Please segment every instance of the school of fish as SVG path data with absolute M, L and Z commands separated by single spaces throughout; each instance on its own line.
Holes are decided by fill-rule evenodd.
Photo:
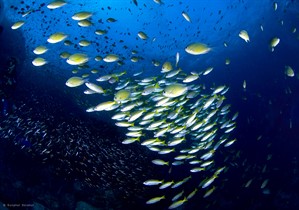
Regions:
M 199 80 L 212 72 L 213 67 L 197 71 L 184 70 L 180 65 L 180 53 L 176 53 L 172 59 L 163 61 L 151 60 L 154 66 L 160 66 L 160 74 L 153 76 L 143 76 L 143 70 L 129 74 L 128 70 L 115 72 L 103 75 L 96 69 L 91 69 L 91 74 L 75 75 L 67 79 L 66 86 L 73 88 L 80 88 L 85 87 L 84 94 L 99 94 L 108 98 L 107 100 L 86 108 L 86 112 L 110 111 L 116 126 L 124 128 L 126 138 L 122 140 L 122 144 L 140 144 L 156 154 L 158 158 L 152 160 L 152 164 L 169 172 L 162 177 L 150 177 L 144 181 L 144 185 L 158 189 L 156 195 L 146 201 L 146 204 L 154 204 L 165 199 L 169 201 L 169 209 L 174 209 L 184 204 L 201 191 L 204 198 L 212 194 L 217 187 L 213 184 L 220 175 L 228 169 L 225 165 L 218 165 L 215 158 L 218 150 L 223 150 L 232 145 L 237 140 L 229 135 L 236 129 L 236 121 L 238 113 L 230 114 L 230 105 L 225 103 L 225 95 L 230 88 L 225 85 L 215 86 L 208 90 Z M 107 65 L 115 62 L 122 67 L 124 58 L 118 54 L 110 53 L 103 56 L 90 56 L 83 49 L 93 44 L 91 40 L 81 39 L 77 44 L 82 47 L 75 53 L 62 52 L 58 55 L 65 63 L 79 69 L 73 70 L 74 75 L 80 69 L 89 68 L 88 63 L 93 57 L 96 62 L 102 61 Z M 79 27 L 87 28 L 98 24 L 92 21 L 93 12 L 85 11 L 76 11 L 70 19 L 77 22 Z M 188 55 L 199 56 L 209 53 L 213 48 L 202 42 L 192 42 L 183 49 Z M 48 61 L 44 57 L 50 48 L 39 44 L 32 52 L 38 57 L 32 60 L 32 64 L 38 67 L 46 65 Z M 47 38 L 48 45 L 62 43 L 66 46 L 73 45 L 68 39 L 73 35 L 57 32 Z M 45 6 L 51 10 L 68 7 L 67 1 L 57 0 Z M 279 37 L 274 37 L 268 45 L 272 53 L 280 42 Z M 241 30 L 238 36 L 247 43 L 251 41 L 247 30 Z M 140 40 L 148 40 L 149 36 L 143 31 L 139 31 L 136 35 Z M 290 77 L 294 77 L 294 71 L 290 66 L 285 65 L 285 74 Z M 12 25 L 12 29 L 17 30 L 25 25 L 25 21 L 19 21 Z M 192 19 L 186 11 L 181 11 L 183 18 L 191 25 Z M 132 51 L 131 61 L 135 63 L 144 58 L 137 56 L 135 51 Z M 100 36 L 107 34 L 106 30 L 98 29 L 93 32 Z M 109 23 L 117 22 L 117 19 L 111 17 L 105 20 Z M 171 175 L 180 171 L 181 177 L 175 177 Z M 226 58 L 225 64 L 230 65 L 230 59 Z M 246 89 L 246 81 L 244 80 L 242 88 Z M 274 2 L 274 10 L 277 11 L 277 4 Z M 266 186 L 268 181 L 262 184 L 262 189 Z M 138 7 L 138 0 L 132 2 Z M 153 0 L 160 5 L 164 2 Z M 166 194 L 164 189 L 171 190 Z M 225 41 L 223 46 L 228 47 Z M 251 180 L 246 186 L 251 184 Z

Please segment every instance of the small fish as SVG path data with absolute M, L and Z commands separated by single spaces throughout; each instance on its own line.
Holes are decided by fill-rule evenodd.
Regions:
M 185 48 L 185 50 L 186 52 L 193 55 L 199 55 L 209 53 L 207 52 L 211 51 L 211 47 L 210 49 L 207 45 L 200 43 L 193 43 L 189 45 Z
M 84 84 L 85 80 L 83 78 L 79 77 L 72 77 L 70 78 L 66 81 L 66 85 L 69 87 L 77 87 L 83 84 Z
M 209 196 L 213 193 L 216 188 L 214 185 L 213 187 L 206 192 L 203 197 L 205 198 Z
M 267 179 L 262 182 L 264 183 L 262 183 L 260 188 L 262 189 L 266 187 L 269 181 L 269 179 Z
M 95 84 L 90 82 L 86 82 L 85 85 L 90 89 L 97 93 L 104 93 L 105 92 L 101 86 Z
M 215 175 L 214 174 L 211 178 L 204 180 L 202 187 L 202 188 L 206 188 L 214 182 L 214 180 L 218 177 Z
M 243 83 L 243 89 L 246 89 L 247 85 L 246 80 L 244 80 Z
M 208 75 L 213 69 L 213 67 L 208 67 L 203 73 L 203 75 Z
M 169 165 L 169 162 L 163 161 L 165 160 L 156 159 L 151 161 L 153 162 L 151 163 L 154 163 L 156 165 Z
M 137 7 L 138 5 L 138 4 L 137 0 L 133 0 L 133 2 Z
M 164 182 L 162 181 L 164 180 L 158 180 L 150 179 L 152 180 L 148 180 L 144 182 L 143 183 L 143 184 L 149 186 L 158 185 Z
M 137 34 L 140 39 L 145 40 L 148 38 L 147 34 L 141 31 L 139 31 L 138 34 Z
M 47 40 L 49 43 L 54 44 L 62 41 L 66 39 L 68 35 L 65 34 L 61 32 L 57 32 L 57 33 L 52 34 Z
M 190 16 L 185 12 L 182 12 L 182 16 L 184 17 L 186 21 L 191 22 Z
M 279 44 L 280 40 L 278 37 L 275 37 L 271 39 L 270 44 L 270 48 L 273 53 L 275 47 Z
M 285 66 L 285 74 L 290 77 L 294 77 L 295 75 L 294 70 L 289 66 Z
M 95 34 L 99 35 L 103 35 L 108 33 L 108 31 L 107 30 L 103 30 L 99 29 L 95 31 Z
M 94 107 L 94 111 L 99 111 L 108 110 L 114 105 L 115 105 L 116 102 L 114 101 L 105 101 L 107 102 L 103 102 Z
M 162 66 L 162 70 L 161 73 L 165 73 L 170 71 L 174 69 L 173 68 L 170 62 L 166 61 Z
M 185 76 L 187 77 L 182 81 L 185 83 L 189 83 L 194 81 L 198 79 L 199 77 L 199 75 L 197 74 L 194 74 L 192 75 Z
M 170 182 L 166 182 L 162 184 L 159 188 L 160 189 L 164 189 L 169 187 L 175 182 L 171 181 Z
M 21 27 L 25 24 L 25 21 L 19 21 L 15 23 L 11 26 L 11 29 L 15 30 L 20 28 Z
M 172 201 L 176 201 L 177 200 L 183 195 L 184 191 L 183 189 L 181 192 L 176 195 L 172 198 Z
M 119 60 L 119 56 L 115 54 L 110 54 L 106 55 L 103 59 L 103 61 L 110 63 L 111 62 L 115 62 Z
M 38 57 L 39 58 L 35 58 L 32 62 L 33 65 L 36 66 L 42 66 L 46 64 L 47 62 L 44 58 Z
M 165 198 L 164 194 L 163 196 L 153 198 L 147 201 L 146 204 L 153 204 L 158 202 L 162 200 L 162 199 L 166 199 Z
M 240 30 L 239 37 L 242 38 L 245 42 L 249 42 L 250 40 L 249 36 L 246 30 L 242 30 L 241 32 Z
M 176 83 L 177 84 L 173 84 L 168 86 L 164 89 L 163 94 L 166 97 L 173 98 L 178 97 L 185 94 L 188 90 L 186 86 L 182 84 Z
M 34 54 L 39 55 L 43 54 L 48 51 L 48 50 L 49 49 L 44 46 L 39 46 L 37 47 L 33 50 Z
M 113 18 L 109 18 L 106 20 L 108 23 L 112 23 L 117 21 L 117 20 Z
M 77 53 L 70 55 L 67 60 L 66 62 L 71 65 L 81 65 L 87 62 L 89 59 L 86 54 L 80 53 Z
M 72 18 L 74 20 L 80 21 L 83 20 L 87 19 L 92 16 L 92 13 L 91 12 L 87 12 L 83 11 L 84 12 L 79 12 L 73 15 Z
M 122 140 L 122 144 L 130 144 L 140 140 L 140 138 L 138 137 L 136 138 L 128 138 L 123 141 Z
M 53 10 L 61 7 L 67 4 L 66 3 L 66 2 L 62 0 L 56 0 L 47 5 L 48 10 L 49 9 L 53 9 Z
M 175 66 L 177 67 L 180 59 L 180 55 L 178 51 L 176 54 L 176 61 Z
M 247 181 L 244 187 L 247 188 L 250 186 L 253 180 L 254 179 L 251 179 Z
M 115 101 L 119 103 L 123 102 L 129 99 L 130 95 L 131 95 L 130 91 L 126 90 L 120 90 L 115 94 L 114 99 Z
M 122 122 L 119 122 L 115 123 L 117 126 L 122 127 L 129 127 L 134 125 L 134 123 Z
M 184 199 L 176 201 L 169 206 L 168 209 L 173 209 L 178 207 L 182 205 L 186 202 L 187 202 L 187 198 L 184 198 Z
M 278 5 L 276 1 L 275 3 L 274 1 L 273 6 L 274 11 L 276 11 L 278 7 Z
M 90 45 L 92 43 L 90 41 L 86 40 L 81 40 L 80 42 L 79 40 L 79 45 L 83 47 L 86 47 Z

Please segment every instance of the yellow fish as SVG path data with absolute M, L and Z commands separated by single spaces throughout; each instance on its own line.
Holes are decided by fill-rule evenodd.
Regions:
M 54 44 L 62 41 L 67 38 L 67 35 L 61 32 L 59 32 L 52 34 L 47 40 L 48 42 Z
M 35 58 L 32 62 L 33 65 L 36 66 L 42 66 L 46 64 L 48 62 L 43 58 L 37 57 L 39 58 Z
M 48 49 L 44 46 L 39 46 L 37 47 L 33 50 L 34 54 L 38 55 L 45 54 L 43 53 L 47 52 Z
M 139 33 L 138 31 L 138 37 L 144 40 L 148 38 L 148 37 L 144 32 L 140 31 Z
M 248 31 L 243 30 L 241 32 L 240 30 L 239 37 L 242 38 L 245 42 L 249 42 L 250 40 L 249 36 L 247 32 Z
M 186 52 L 193 55 L 199 55 L 208 53 L 208 52 L 212 49 L 207 46 L 207 45 L 200 43 L 193 43 L 189 45 L 185 48 L 185 50 Z
M 80 65 L 86 63 L 88 60 L 88 58 L 86 54 L 79 53 L 75 53 L 77 54 L 74 54 L 68 57 L 67 62 L 68 64 L 73 65 Z
M 90 12 L 81 12 L 74 14 L 72 17 L 73 20 L 75 20 L 79 21 L 87 19 L 92 16 L 92 13 Z
M 61 7 L 65 5 L 67 3 L 65 1 L 61 0 L 56 0 L 47 5 L 47 8 L 50 9 L 56 9 Z
M 19 21 L 15 23 L 11 26 L 11 29 L 15 30 L 19 28 L 24 25 L 25 21 Z

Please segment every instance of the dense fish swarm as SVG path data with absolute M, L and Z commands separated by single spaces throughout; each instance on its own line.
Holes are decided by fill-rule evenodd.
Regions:
M 108 190 L 112 190 L 117 193 L 115 196 L 125 198 L 128 203 L 136 197 L 143 193 L 146 190 L 142 187 L 142 180 L 146 178 L 146 171 L 153 166 L 146 166 L 145 163 L 149 161 L 147 152 L 142 148 L 135 148 L 124 145 L 118 143 L 120 136 L 115 130 L 111 132 L 111 127 L 104 122 L 79 116 L 79 110 L 71 110 L 67 113 L 62 113 L 63 107 L 68 103 L 66 99 L 61 98 L 61 94 L 57 94 L 55 99 L 51 95 L 47 90 L 43 93 L 38 90 L 24 90 L 20 90 L 18 98 L 18 104 L 22 104 L 11 114 L 0 120 L 0 139 L 12 142 L 22 150 L 27 152 L 35 158 L 46 164 L 51 164 L 55 165 L 55 173 L 63 177 L 68 180 L 77 180 L 82 183 L 82 187 L 90 187 L 95 189 Z M 139 158 L 139 153 L 144 153 L 143 158 Z M 103 135 L 103 133 L 111 133 L 112 136 Z
M 155 153 L 152 163 L 164 172 L 156 177 L 147 177 L 142 184 L 157 189 L 156 194 L 148 198 L 146 204 L 152 204 L 166 200 L 169 209 L 177 208 L 189 201 L 198 194 L 205 198 L 212 194 L 216 187 L 215 183 L 218 177 L 228 169 L 226 165 L 217 160 L 216 155 L 237 141 L 229 135 L 236 127 L 235 121 L 239 113 L 230 116 L 230 105 L 224 103 L 226 93 L 229 89 L 227 85 L 215 86 L 209 89 L 200 83 L 200 79 L 212 72 L 213 66 L 201 71 L 183 70 L 180 59 L 184 51 L 192 57 L 204 56 L 214 50 L 209 43 L 202 43 L 202 40 L 193 40 L 176 49 L 175 62 L 168 58 L 164 59 L 150 58 L 152 66 L 141 67 L 139 72 L 120 69 L 127 62 L 133 64 L 148 59 L 141 53 L 145 44 L 154 43 L 158 38 L 145 28 L 138 29 L 134 35 L 136 42 L 143 43 L 133 49 L 129 44 L 125 46 L 125 41 L 121 39 L 116 41 L 112 34 L 111 25 L 119 23 L 123 17 L 114 18 L 109 16 L 96 21 L 97 12 L 93 11 L 82 10 L 73 11 L 73 15 L 66 18 L 66 26 L 79 27 L 82 34 L 74 34 L 58 30 L 54 33 L 45 33 L 44 43 L 38 43 L 32 53 L 43 56 L 32 59 L 33 66 L 43 66 L 50 63 L 51 58 L 46 56 L 54 44 L 68 50 L 57 52 L 57 58 L 69 67 L 75 67 L 72 71 L 75 75 L 66 80 L 67 87 L 85 87 L 84 95 L 101 95 L 100 102 L 91 107 L 87 107 L 86 112 L 112 111 L 111 118 L 116 121 L 116 125 L 126 131 L 126 138 L 121 140 L 121 144 L 139 144 Z M 71 8 L 71 4 L 64 1 L 53 1 L 53 3 L 40 5 L 40 9 L 45 8 L 55 10 Z M 112 171 L 120 166 L 110 168 L 110 164 L 104 170 L 104 174 L 94 168 L 91 172 L 92 176 L 99 176 L 100 181 L 105 181 L 110 174 L 116 175 Z M 254 38 L 254 34 L 251 30 L 240 29 L 235 35 L 245 41 L 249 46 Z M 197 20 L 190 11 L 184 10 L 179 13 L 190 26 Z M 48 132 L 43 132 L 43 125 L 37 124 L 33 131 L 25 135 L 38 135 L 38 138 L 45 138 Z M 280 46 L 281 39 L 275 36 L 264 46 L 269 46 L 271 53 Z M 41 145 L 40 154 L 51 153 L 51 145 L 54 140 L 49 140 L 46 148 Z M 26 21 L 18 20 L 12 25 L 12 29 L 26 28 Z M 68 154 L 68 146 L 60 161 L 64 162 L 68 157 L 79 156 L 75 150 L 71 150 L 73 154 Z M 146 75 L 147 70 L 156 67 L 161 68 L 161 73 L 150 76 Z M 294 77 L 295 73 L 292 67 L 285 65 L 285 74 L 289 77 Z M 116 44 L 120 44 L 124 50 L 130 49 L 129 55 L 116 50 Z M 16 118 L 15 123 L 20 124 L 30 124 L 28 120 L 21 120 Z M 119 154 L 123 152 L 117 149 L 111 150 L 107 149 L 109 154 Z M 85 174 L 90 168 L 79 161 Z M 266 188 L 269 180 L 265 179 L 261 185 L 261 189 Z M 23 17 L 39 10 L 37 9 L 22 13 Z M 84 145 L 79 142 L 76 148 L 82 148 L 80 152 L 85 151 Z M 85 48 L 92 48 L 101 55 L 91 53 Z M 165 6 L 163 1 L 153 0 L 159 6 Z M 93 40 L 85 35 L 90 33 L 97 37 Z M 245 91 L 248 86 L 245 79 L 242 84 Z M 139 1 L 135 0 L 131 2 L 136 6 L 140 5 Z M 246 188 L 251 185 L 252 179 L 245 183 Z M 224 64 L 229 65 L 231 60 L 227 57 Z M 278 7 L 277 3 L 273 3 L 274 12 Z M 229 46 L 228 42 L 223 41 L 224 48 Z M 131 37 L 130 32 L 120 32 Z M 61 132 L 60 141 L 66 137 Z M 77 75 L 87 69 L 90 72 Z M 103 101 L 102 96 L 109 98 L 107 101 Z M 131 177 L 127 172 L 122 175 Z M 107 70 L 106 72 L 100 71 L 99 68 Z M 259 28 L 264 31 L 263 24 Z M 69 128 L 69 133 L 75 132 Z M 133 13 L 129 8 L 130 15 Z M 295 27 L 293 33 L 297 32 Z M 69 144 L 64 142 L 63 146 Z M 98 151 L 93 150 L 93 154 Z
M 147 201 L 147 204 L 152 204 L 164 199 L 171 199 L 173 203 L 169 206 L 170 210 L 184 203 L 196 194 L 197 190 L 203 188 L 206 192 L 204 198 L 209 195 L 216 189 L 212 184 L 221 172 L 225 171 L 226 166 L 218 166 L 214 159 L 214 155 L 219 148 L 228 147 L 233 144 L 236 140 L 229 137 L 229 133 L 233 131 L 236 126 L 235 121 L 237 114 L 229 117 L 230 105 L 223 105 L 224 95 L 229 88 L 224 85 L 217 87 L 210 91 L 205 90 L 202 85 L 189 84 L 203 74 L 203 72 L 189 75 L 185 74 L 182 70 L 174 70 L 157 77 L 149 77 L 142 79 L 119 79 L 119 83 L 109 89 L 115 89 L 114 100 L 103 102 L 93 107 L 88 108 L 86 112 L 103 111 L 114 111 L 112 119 L 117 120 L 116 125 L 127 129 L 126 138 L 121 143 L 128 144 L 136 142 L 159 154 L 160 158 L 152 161 L 154 164 L 167 169 L 169 173 L 163 177 L 150 179 L 144 182 L 145 185 L 153 186 L 162 190 L 166 188 L 172 189 L 175 196 L 173 198 L 160 192 L 158 197 L 154 197 Z M 194 187 L 195 180 L 199 180 L 192 191 L 182 190 L 181 185 L 187 185 L 190 181 Z M 173 177 L 172 173 L 177 174 L 178 170 L 181 177 Z M 188 79 L 195 75 L 195 79 Z M 196 175 L 201 172 L 204 175 Z

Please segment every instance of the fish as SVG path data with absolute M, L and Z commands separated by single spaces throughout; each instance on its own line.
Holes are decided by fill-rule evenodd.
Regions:
M 182 205 L 189 200 L 186 199 L 188 198 L 184 198 L 184 199 L 173 202 L 168 208 L 169 209 L 174 209 Z
M 250 40 L 249 36 L 246 30 L 242 30 L 241 32 L 240 30 L 239 37 L 242 38 L 245 42 L 249 42 Z
M 211 47 L 210 49 L 206 44 L 200 43 L 192 43 L 188 45 L 185 49 L 186 52 L 192 55 L 200 55 L 205 54 L 211 51 Z
M 213 69 L 213 67 L 208 67 L 203 73 L 203 75 L 208 75 Z
M 37 47 L 33 50 L 34 54 L 39 55 L 43 54 L 48 51 L 48 48 L 44 46 L 42 46 L 42 45 Z
M 65 86 L 72 87 L 77 87 L 83 85 L 85 81 L 83 78 L 79 77 L 72 77 L 68 79 L 65 84 L 67 85 Z
M 38 67 L 41 66 L 45 65 L 47 62 L 44 58 L 38 57 L 36 58 L 32 61 L 32 63 L 33 65 Z
M 137 34 L 140 39 L 144 40 L 148 39 L 148 38 L 147 34 L 141 31 L 139 31 L 138 34 Z
M 217 177 L 216 175 L 213 175 L 211 178 L 204 180 L 202 187 L 202 188 L 206 188 L 212 184 Z
M 53 44 L 54 44 L 58 43 L 64 40 L 69 36 L 62 32 L 57 32 L 53 34 L 46 40 L 50 43 Z
M 177 200 L 183 195 L 184 191 L 183 189 L 181 192 L 176 195 L 172 198 L 172 201 L 176 201 Z
M 143 184 L 149 186 L 158 185 L 162 183 L 163 183 L 164 180 L 160 180 L 150 179 L 151 180 L 144 181 Z
M 172 181 L 168 181 L 170 182 L 164 182 L 160 185 L 159 189 L 165 189 L 171 186 L 174 182 Z
M 262 183 L 260 188 L 262 189 L 266 187 L 269 181 L 269 179 L 265 179 Z
M 247 85 L 246 80 L 244 80 L 243 83 L 242 87 L 243 85 L 243 89 L 246 89 Z
M 89 82 L 85 82 L 85 85 L 90 89 L 97 93 L 105 93 L 105 92 L 102 87 L 96 84 Z
M 279 44 L 280 40 L 278 37 L 275 37 L 271 39 L 270 44 L 270 48 L 273 53 L 275 47 Z
M 180 55 L 178 51 L 176 54 L 176 61 L 175 65 L 177 68 L 178 65 L 178 61 L 179 63 Z
M 108 33 L 108 31 L 106 30 L 97 29 L 95 32 L 95 34 L 100 35 L 104 35 Z
M 70 55 L 67 60 L 66 62 L 71 65 L 81 65 L 87 62 L 89 59 L 87 55 L 82 53 L 77 53 Z
M 106 20 L 108 23 L 112 23 L 117 21 L 117 20 L 113 18 L 109 18 Z
M 53 10 L 61 7 L 67 4 L 65 1 L 61 0 L 56 0 L 47 5 L 48 10 L 49 9 L 52 9 Z
M 112 106 L 116 104 L 116 102 L 114 101 L 107 101 L 103 102 L 94 107 L 94 111 L 102 111 L 106 110 L 106 111 L 111 109 Z
M 190 200 L 193 196 L 194 198 L 195 193 L 196 194 L 198 190 L 198 188 L 196 188 L 187 196 L 187 200 Z
M 278 7 L 278 5 L 276 1 L 275 3 L 274 1 L 273 6 L 274 11 L 276 11 Z
M 90 41 L 86 40 L 81 40 L 80 42 L 79 40 L 79 45 L 83 47 L 86 47 L 90 45 L 92 43 Z
M 184 78 L 183 83 L 189 83 L 194 81 L 198 79 L 199 77 L 199 75 L 197 74 L 194 74 L 186 76 L 186 78 Z
M 165 160 L 156 159 L 151 161 L 153 162 L 151 163 L 154 163 L 156 165 L 169 165 L 169 162 L 163 161 Z
M 103 59 L 103 61 L 110 63 L 111 62 L 115 62 L 119 60 L 119 56 L 115 54 L 110 54 L 106 55 Z
M 209 196 L 215 191 L 216 187 L 214 185 L 212 188 L 207 191 L 206 192 L 203 197 L 205 198 Z
M 137 7 L 138 5 L 138 4 L 137 0 L 133 0 L 133 2 Z
M 182 12 L 182 16 L 184 17 L 186 21 L 191 22 L 191 20 L 189 16 L 186 12 Z
M 163 94 L 164 96 L 169 98 L 173 98 L 178 97 L 187 93 L 188 89 L 187 86 L 184 85 L 179 83 L 176 83 L 174 84 L 169 85 L 164 89 Z
M 295 75 L 294 70 L 292 69 L 293 68 L 287 65 L 285 67 L 285 74 L 289 77 L 294 77 Z
M 83 11 L 81 12 L 75 13 L 72 17 L 73 20 L 79 21 L 87 19 L 91 17 L 92 15 L 92 13 L 91 12 Z
M 11 27 L 11 29 L 16 30 L 22 27 L 25 23 L 25 21 L 18 21 L 14 23 Z
M 147 201 L 146 204 L 153 204 L 158 202 L 162 200 L 162 199 L 166 199 L 165 198 L 164 194 L 163 196 L 153 198 Z
M 124 102 L 128 100 L 131 94 L 132 93 L 128 90 L 119 90 L 119 91 L 115 93 L 114 98 L 115 101 L 119 103 L 120 103 Z

